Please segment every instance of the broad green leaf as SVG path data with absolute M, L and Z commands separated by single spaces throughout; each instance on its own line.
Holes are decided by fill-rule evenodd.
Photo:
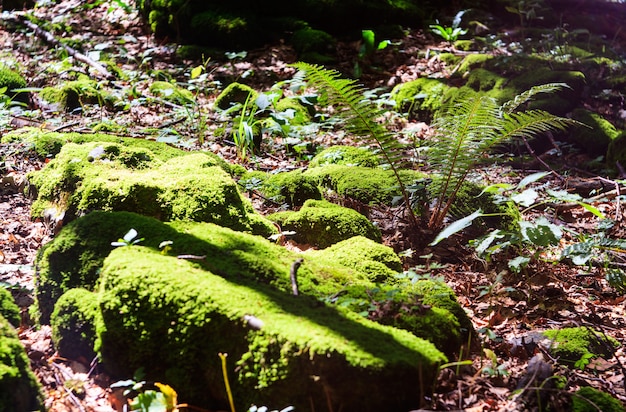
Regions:
M 523 267 L 524 268 L 530 261 L 530 258 L 523 256 L 519 256 L 515 258 L 508 261 L 508 267 L 516 273 L 519 273 Z
M 386 48 L 390 43 L 391 45 L 391 41 L 387 40 L 384 40 L 379 43 L 377 47 L 378 50 L 382 50 Z
M 370 50 L 374 49 L 375 37 L 375 33 L 371 30 L 362 30 L 362 38 L 364 42 L 366 49 Z
M 515 187 L 511 184 L 505 183 L 495 183 L 497 184 L 492 184 L 485 187 L 479 195 L 478 197 L 485 193 L 492 194 L 496 193 L 500 193 L 500 192 L 513 189 Z
M 582 207 L 596 216 L 601 219 L 605 219 L 605 215 L 599 210 L 595 207 L 590 204 L 583 202 L 579 201 L 575 202 L 577 203 Z
M 521 189 L 525 187 L 529 184 L 539 180 L 548 175 L 552 173 L 550 172 L 538 172 L 527 176 L 518 183 L 517 188 Z
M 552 224 L 544 217 L 540 217 L 533 223 L 525 221 L 519 221 L 521 232 L 525 240 L 539 246 L 544 246 L 557 245 L 562 237 L 562 230 L 560 226 Z
M 195 79 L 200 76 L 203 70 L 203 66 L 199 65 L 198 65 L 191 70 L 191 74 L 190 75 L 191 79 Z
M 470 215 L 456 221 L 451 224 L 440 232 L 437 236 L 434 241 L 430 243 L 430 246 L 434 246 L 443 240 L 460 231 L 471 225 L 472 221 L 481 216 L 482 216 L 482 210 L 479 209 Z
M 134 229 L 131 228 L 126 234 L 123 238 L 123 240 L 127 242 L 131 242 L 138 234 L 138 232 Z
M 574 193 L 570 193 L 565 190 L 554 190 L 548 189 L 547 188 L 546 193 L 555 199 L 560 201 L 567 202 L 577 202 L 583 199 L 580 195 Z
M 496 229 L 483 238 L 474 246 L 476 251 L 479 256 L 482 256 L 485 252 L 492 244 L 496 239 L 500 239 L 504 237 L 504 236 L 499 229 Z
M 535 203 L 535 202 L 538 197 L 538 193 L 533 189 L 527 189 L 522 192 L 511 196 L 511 200 L 520 205 L 526 207 L 530 206 Z

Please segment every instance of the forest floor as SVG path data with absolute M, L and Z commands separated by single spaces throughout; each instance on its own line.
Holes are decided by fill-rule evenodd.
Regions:
M 538 400 L 556 411 L 570 409 L 572 392 L 582 386 L 592 386 L 612 394 L 626 404 L 626 355 L 623 344 L 626 340 L 626 297 L 608 286 L 603 267 L 581 268 L 546 257 L 536 260 L 520 274 L 508 271 L 502 257 L 489 261 L 479 258 L 463 238 L 434 249 L 417 250 L 407 264 L 415 273 L 443 277 L 453 289 L 475 325 L 483 349 L 463 356 L 472 364 L 443 369 L 432 397 L 425 400 L 424 410 L 510 411 L 515 410 L 536 410 Z M 210 134 L 222 124 L 211 113 L 210 104 L 219 91 L 218 82 L 242 77 L 257 90 L 263 90 L 295 74 L 288 64 L 296 60 L 295 52 L 286 44 L 278 44 L 248 52 L 244 59 L 210 61 L 206 66 L 207 86 L 198 96 L 197 110 L 210 118 L 206 130 L 199 130 L 186 118 L 185 111 L 156 100 L 129 99 L 128 110 L 113 113 L 90 105 L 71 113 L 60 113 L 33 97 L 30 107 L 0 120 L 1 133 L 29 125 L 49 130 L 90 132 L 94 124 L 113 121 L 125 126 L 125 135 L 148 137 L 171 138 L 190 149 L 208 148 L 232 162 L 239 162 L 235 148 Z M 175 56 L 175 46 L 157 41 L 146 32 L 139 19 L 108 3 L 88 3 L 72 0 L 36 7 L 34 14 L 67 30 L 56 33 L 95 58 L 98 51 L 106 52 L 131 79 L 108 82 L 108 86 L 122 95 L 131 87 L 139 96 L 146 93 L 148 81 L 160 70 L 185 83 L 192 68 L 200 63 L 183 62 Z M 45 164 L 19 143 L 0 147 L 2 185 L 0 191 L 0 280 L 10 287 L 22 308 L 32 303 L 34 259 L 39 248 L 53 237 L 51 222 L 30 219 L 30 200 L 21 194 L 26 173 Z M 51 411 L 101 411 L 121 410 L 123 401 L 108 388 L 112 380 L 87 360 L 60 359 L 54 352 L 49 326 L 32 326 L 26 310 L 19 334 L 45 391 L 46 408 Z M 71 79 L 78 72 L 93 70 L 69 57 L 62 48 L 45 43 L 24 26 L 6 21 L 0 28 L 0 55 L 26 69 L 29 87 L 37 88 Z M 366 72 L 362 79 L 369 88 L 387 87 L 423 76 L 448 77 L 451 69 L 427 51 L 449 47 L 416 30 L 401 40 L 401 51 L 380 54 L 380 71 Z M 621 345 L 576 367 L 565 367 L 549 356 L 536 337 L 542 330 L 585 325 L 617 339 Z M 598 196 L 591 205 L 623 226 L 626 209 L 620 202 L 619 184 L 606 178 L 575 171 L 587 159 L 583 153 L 565 153 L 553 162 L 571 178 L 603 183 L 618 191 L 617 196 Z M 306 157 L 293 156 L 279 137 L 263 143 L 262 152 L 247 162 L 245 166 L 262 170 L 286 170 L 306 166 Z M 371 214 L 384 233 L 384 242 L 400 252 L 412 247 L 396 211 L 380 207 Z M 537 163 L 495 164 L 476 171 L 488 183 L 518 183 L 523 177 L 539 170 Z M 573 206 L 557 217 L 569 234 L 594 230 L 597 218 L 583 206 Z M 410 135 L 415 139 L 427 139 L 433 131 L 428 123 L 398 118 L 396 126 L 399 134 Z M 358 49 L 358 42 L 341 42 L 337 45 L 338 69 L 350 74 Z M 350 137 L 336 131 L 317 134 L 311 143 L 320 148 L 333 144 L 356 144 Z M 556 172 L 549 179 L 554 188 L 567 188 Z M 260 213 L 268 213 L 268 208 L 259 202 Z M 535 373 L 546 380 L 530 379 Z M 198 131 L 207 136 L 198 140 Z

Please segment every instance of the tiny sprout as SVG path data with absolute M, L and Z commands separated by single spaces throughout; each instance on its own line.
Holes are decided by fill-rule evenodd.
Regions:
M 171 246 L 173 243 L 173 241 L 168 241 L 162 241 L 159 245 L 159 249 L 161 249 L 161 254 L 165 255 L 171 250 Z
M 117 242 L 111 242 L 111 245 L 115 247 L 135 245 L 144 240 L 144 238 L 136 238 L 138 234 L 136 230 L 131 228 L 126 234 L 123 238 L 119 238 Z

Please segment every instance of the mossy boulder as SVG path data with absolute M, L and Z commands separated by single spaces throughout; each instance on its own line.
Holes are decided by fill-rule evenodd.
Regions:
M 13 296 L 9 290 L 3 287 L 0 287 L 0 316 L 7 320 L 13 327 L 19 327 L 21 323 L 20 309 L 15 302 Z
M 384 204 L 391 205 L 395 199 L 402 195 L 397 178 L 391 170 L 358 166 L 340 165 L 329 164 L 324 166 L 311 168 L 306 171 L 305 175 L 315 178 L 320 186 L 342 197 L 357 201 L 366 205 Z M 404 184 L 411 185 L 426 177 L 424 173 L 409 170 L 400 170 L 400 176 Z
M 397 110 L 404 112 L 408 112 L 410 116 L 426 121 L 430 121 L 435 113 L 440 109 L 445 100 L 444 97 L 450 88 L 445 82 L 439 79 L 434 79 L 423 77 L 412 81 L 395 86 L 391 93 L 391 99 L 395 101 Z
M 586 327 L 573 327 L 568 328 L 548 330 L 543 332 L 544 336 L 551 340 L 550 352 L 554 357 L 558 358 L 561 363 L 572 366 L 584 356 L 590 354 L 594 356 L 612 356 L 611 349 L 619 346 L 619 342 L 612 338 Z
M 105 367 L 113 376 L 129 376 L 139 367 L 145 367 L 148 379 L 166 382 L 178 390 L 180 398 L 196 404 L 209 405 L 218 409 L 226 407 L 219 353 L 228 353 L 232 390 L 239 409 L 246 408 L 251 403 L 276 404 L 287 401 L 298 409 L 322 408 L 329 404 L 347 410 L 377 411 L 382 410 L 406 410 L 420 406 L 420 393 L 415 386 L 429 387 L 436 375 L 437 365 L 447 359 L 433 345 L 406 332 L 369 321 L 351 312 L 325 306 L 306 296 L 293 297 L 258 283 L 234 278 L 226 279 L 202 269 L 196 263 L 162 255 L 145 248 L 135 246 L 114 251 L 105 261 L 99 302 L 102 319 L 97 328 L 97 347 Z
M 44 411 L 43 398 L 39 384 L 36 378 L 30 368 L 30 362 L 14 328 L 4 317 L 0 315 L 0 410 L 17 412 L 22 411 Z
M 402 271 L 402 263 L 400 259 L 391 248 L 376 242 L 363 236 L 355 236 L 337 243 L 325 249 L 308 251 L 307 254 L 317 260 L 338 263 L 362 273 L 374 282 L 381 282 L 387 280 L 394 275 Z
M 295 31 L 291 39 L 291 43 L 298 54 L 301 60 L 313 63 L 324 64 L 334 61 L 333 57 L 336 41 L 332 35 L 322 30 L 314 29 L 309 27 L 305 27 Z
M 332 164 L 367 167 L 375 167 L 379 166 L 379 159 L 377 155 L 368 148 L 354 146 L 336 145 L 324 149 L 313 157 L 309 163 L 309 168 Z
M 88 79 L 79 79 L 81 80 L 68 81 L 60 85 L 45 87 L 40 91 L 39 96 L 48 103 L 56 105 L 59 110 L 71 111 L 82 107 L 89 104 L 113 107 L 116 101 L 114 96 L 103 91 L 98 82 Z
M 315 110 L 313 105 L 305 103 L 299 97 L 286 97 L 288 98 L 283 98 L 278 101 L 275 106 L 275 112 L 288 119 L 289 125 L 306 125 L 311 123 L 312 117 L 315 113 Z
M 236 82 L 230 84 L 219 94 L 214 103 L 214 107 L 218 108 L 222 110 L 226 110 L 237 104 L 244 104 L 247 100 L 252 104 L 259 94 L 249 86 Z
M 616 169 L 616 162 L 622 165 L 626 164 L 626 131 L 621 131 L 609 144 L 606 155 L 606 162 L 607 166 L 611 169 Z
M 236 184 L 228 174 L 221 169 L 215 157 L 200 153 L 188 154 L 183 159 L 177 158 L 162 162 L 150 150 L 125 146 L 115 143 L 92 142 L 79 145 L 71 143 L 65 144 L 57 156 L 42 169 L 28 175 L 30 183 L 37 193 L 37 198 L 32 207 L 32 216 L 41 216 L 47 208 L 65 212 L 66 222 L 91 210 L 116 210 L 131 211 L 165 220 L 188 219 L 199 221 L 210 221 L 239 230 L 248 231 L 252 230 L 249 214 L 254 214 L 247 200 L 241 197 Z M 268 222 L 262 234 L 269 235 L 273 230 Z
M 469 54 L 462 59 L 456 72 L 457 76 L 458 75 L 464 76 L 472 70 L 478 68 L 484 68 L 485 64 L 496 56 L 489 54 L 480 54 L 476 53 L 474 54 Z
M 589 127 L 576 127 L 568 137 L 570 140 L 589 154 L 598 156 L 605 155 L 612 141 L 616 140 L 619 136 L 619 132 L 614 125 L 604 118 L 599 114 L 581 108 L 573 111 L 571 115 L 572 118 Z M 615 153 L 614 148 L 612 153 Z
M 325 201 L 307 200 L 299 211 L 287 211 L 275 213 L 268 216 L 269 219 L 279 224 L 283 231 L 295 231 L 294 240 L 301 243 L 311 244 L 320 248 L 324 248 L 341 241 L 356 236 L 363 236 L 377 242 L 381 242 L 381 232 L 366 217 L 354 210 Z
M 97 295 L 83 288 L 76 288 L 69 290 L 60 297 L 54 306 L 54 310 L 50 318 L 50 323 L 52 330 L 52 338 L 59 355 L 71 359 L 81 359 L 89 364 L 95 356 L 94 348 L 96 337 L 95 327 L 99 309 Z
M 21 74 L 15 71 L 4 65 L 0 65 L 0 89 L 6 87 L 4 94 L 10 97 L 21 101 L 25 101 L 27 97 L 25 93 L 18 93 L 12 91 L 18 89 L 24 88 L 28 85 L 26 81 Z
M 624 412 L 624 407 L 620 401 L 609 394 L 588 386 L 585 386 L 576 391 L 575 396 L 572 396 L 572 412 L 594 412 L 598 411 L 607 412 Z
M 73 143 L 78 144 L 95 142 L 120 144 L 126 147 L 145 149 L 150 151 L 155 157 L 161 161 L 166 161 L 172 158 L 188 154 L 188 152 L 170 146 L 166 144 L 150 140 L 115 136 L 102 133 L 64 133 L 43 131 L 39 128 L 23 128 L 3 135 L 1 141 L 4 143 L 14 142 L 18 141 L 31 144 L 39 156 L 43 158 L 50 158 L 56 156 L 64 145 L 68 143 Z M 216 163 L 220 165 L 225 171 L 230 171 L 230 168 L 226 162 L 218 156 L 212 153 L 202 152 L 205 154 L 212 157 Z
M 308 199 L 320 200 L 322 195 L 315 179 L 308 175 L 304 174 L 302 170 L 294 170 L 294 171 L 271 174 L 268 178 L 264 179 L 261 189 L 264 195 L 274 201 L 281 203 L 285 203 L 292 207 L 302 206 Z
M 156 81 L 151 84 L 149 89 L 152 94 L 165 100 L 180 105 L 188 105 L 194 102 L 194 97 L 192 92 L 186 89 L 180 87 L 172 83 L 164 81 Z

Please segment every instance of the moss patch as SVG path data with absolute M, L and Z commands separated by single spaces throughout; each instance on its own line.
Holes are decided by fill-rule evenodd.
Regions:
M 446 358 L 430 344 L 408 333 L 367 321 L 354 314 L 322 306 L 304 296 L 296 298 L 245 280 L 229 281 L 198 268 L 194 263 L 161 255 L 139 247 L 115 250 L 105 262 L 100 304 L 103 321 L 98 330 L 100 352 L 105 366 L 115 375 L 129 375 L 140 366 L 146 367 L 149 378 L 168 382 L 178 389 L 182 398 L 204 405 L 213 402 L 224 405 L 223 384 L 217 353 L 227 352 L 230 360 L 239 366 L 230 378 L 238 384 L 232 386 L 239 409 L 251 401 L 276 404 L 287 399 L 298 409 L 308 409 L 311 400 L 321 402 L 316 409 L 326 404 L 327 398 L 322 395 L 324 387 L 332 388 L 329 401 L 350 410 L 406 409 L 419 404 L 419 392 L 413 388 L 421 382 L 427 386 L 434 378 L 437 363 Z M 260 329 L 251 328 L 250 315 L 262 322 Z
M 418 118 L 428 122 L 440 108 L 444 101 L 444 96 L 450 87 L 440 80 L 427 78 L 419 78 L 415 80 L 397 86 L 391 91 L 391 98 L 396 102 L 396 109 L 403 112 L 408 112 L 410 116 Z
M 625 410 L 620 401 L 609 394 L 588 386 L 580 388 L 576 393 L 576 396 L 572 396 L 572 412 L 595 412 L 599 410 L 603 412 L 622 412 Z
M 402 270 L 402 264 L 398 256 L 389 247 L 382 245 L 362 236 L 356 236 L 337 243 L 323 250 L 311 251 L 307 252 L 312 258 L 330 262 L 337 262 L 347 267 L 353 268 L 357 271 L 362 273 L 374 282 L 381 282 L 396 274 Z
M 585 327 L 575 327 L 555 330 L 548 330 L 543 333 L 547 338 L 553 341 L 550 350 L 554 357 L 558 357 L 560 362 L 565 364 L 572 365 L 579 360 L 585 355 L 592 354 L 595 356 L 610 356 L 610 351 L 608 347 L 618 347 L 619 343 L 614 339 L 610 337 L 606 338 L 600 333 Z
M 569 137 L 574 143 L 583 149 L 587 153 L 592 154 L 597 156 L 606 154 L 610 144 L 614 140 L 618 137 L 619 133 L 615 127 L 600 115 L 584 109 L 575 109 L 572 114 L 572 118 L 588 126 L 589 127 L 578 127 L 573 130 Z
M 380 162 L 377 155 L 367 148 L 351 146 L 335 145 L 337 146 L 331 146 L 318 153 L 309 163 L 310 168 L 331 164 L 368 167 L 378 167 Z
M 105 105 L 113 107 L 115 100 L 113 96 L 103 92 L 99 84 L 95 81 L 87 79 L 82 79 L 78 80 L 65 82 L 61 85 L 54 87 L 46 87 L 41 90 L 40 97 L 44 100 L 50 103 L 57 104 L 60 110 L 65 110 L 70 111 L 81 107 L 88 104 L 94 104 Z
M 94 358 L 95 354 L 93 350 L 96 338 L 95 327 L 98 314 L 98 300 L 96 294 L 85 289 L 77 288 L 65 292 L 56 303 L 50 321 L 52 329 L 52 336 L 56 349 L 60 356 L 72 359 L 83 359 L 89 362 Z
M 0 287 L 0 316 L 7 320 L 13 327 L 19 327 L 21 323 L 20 309 L 15 302 L 13 297 L 10 291 L 3 287 Z
M 231 108 L 234 104 L 244 104 L 249 97 L 249 101 L 254 102 L 258 94 L 255 90 L 248 86 L 237 82 L 234 82 L 230 84 L 219 94 L 214 103 L 214 107 L 224 110 Z
M 25 93 L 17 93 L 11 91 L 15 89 L 25 88 L 27 85 L 26 80 L 17 72 L 9 68 L 4 65 L 0 65 L 0 89 L 6 87 L 5 95 L 9 96 L 13 99 L 24 101 L 27 99 Z
M 43 400 L 39 385 L 35 377 L 30 368 L 30 362 L 20 341 L 15 330 L 4 317 L 0 316 L 0 410 L 5 411 L 44 411 Z
M 182 88 L 172 83 L 164 81 L 156 81 L 151 84 L 149 89 L 152 94 L 165 100 L 174 103 L 182 105 L 188 105 L 194 102 L 194 97 L 191 91 Z
M 298 206 L 302 206 L 306 200 L 311 199 L 320 200 L 322 196 L 315 179 L 310 176 L 303 173 L 301 169 L 288 172 L 283 172 L 271 175 L 262 182 L 261 189 L 264 195 L 279 203 L 287 203 L 290 207 Z
M 268 216 L 269 219 L 279 224 L 284 231 L 295 231 L 294 239 L 301 243 L 311 244 L 321 248 L 327 247 L 342 240 L 361 235 L 378 242 L 382 241 L 380 231 L 364 216 L 354 210 L 346 208 L 324 201 L 308 200 L 298 212 L 289 211 L 276 213 Z

